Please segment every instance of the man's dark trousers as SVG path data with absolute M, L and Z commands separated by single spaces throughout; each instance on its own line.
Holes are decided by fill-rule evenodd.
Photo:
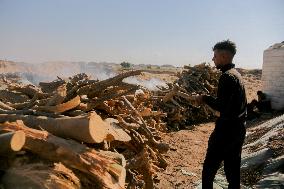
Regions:
M 227 180 L 229 184 L 228 189 L 240 189 L 240 167 L 242 146 L 244 141 L 246 131 L 245 130 L 245 122 L 238 120 L 222 120 L 218 119 L 216 123 L 216 126 L 208 141 L 208 147 L 206 156 L 203 167 L 202 176 L 202 189 L 213 189 L 213 181 L 217 172 L 221 165 L 222 161 L 224 161 L 224 169 Z

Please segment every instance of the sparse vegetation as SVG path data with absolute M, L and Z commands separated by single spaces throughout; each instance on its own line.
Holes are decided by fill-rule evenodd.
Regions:
M 121 67 L 125 69 L 125 68 L 128 69 L 126 68 L 131 68 L 132 66 L 132 64 L 128 62 L 127 62 L 123 61 L 125 62 L 120 63 Z

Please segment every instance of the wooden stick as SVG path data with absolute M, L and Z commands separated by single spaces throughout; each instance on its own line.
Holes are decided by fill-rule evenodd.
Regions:
M 20 85 L 10 84 L 8 87 L 9 90 L 14 90 L 22 93 L 26 95 L 30 98 L 33 98 L 34 95 L 38 93 L 42 93 L 40 89 L 32 85 L 26 85 L 22 86 Z
M 146 138 L 148 139 L 151 145 L 158 149 L 161 153 L 166 152 L 169 150 L 169 145 L 165 143 L 160 143 L 156 141 L 153 135 L 149 129 L 148 130 L 147 125 L 143 118 L 139 113 L 133 106 L 126 98 L 127 97 L 123 96 L 122 97 L 126 103 L 136 115 L 141 121 L 142 122 L 141 127 L 145 133 Z
M 111 92 L 111 94 L 108 94 L 100 98 L 94 102 L 93 103 L 89 103 L 88 109 L 85 111 L 89 111 L 95 108 L 96 106 L 104 101 L 111 99 L 113 99 L 126 95 L 135 91 L 140 87 L 136 86 L 135 87 L 121 93 L 115 93 Z
M 113 86 L 119 84 L 125 78 L 132 76 L 141 74 L 141 71 L 139 70 L 135 70 L 137 71 L 132 71 L 120 74 L 112 78 L 107 79 L 93 84 L 87 85 L 78 89 L 77 94 L 82 95 L 86 94 L 89 98 L 93 98 L 99 93 L 105 89 L 110 86 Z
M 0 90 L 0 100 L 1 98 L 4 102 L 8 102 L 15 103 L 24 102 L 30 99 L 29 98 L 29 97 L 25 95 L 21 95 L 21 93 L 18 93 L 10 91 L 6 89 L 7 90 Z
M 6 110 L 0 109 L 0 114 L 22 114 L 27 115 L 31 115 L 35 112 L 32 110 Z
M 6 110 L 13 110 L 15 109 L 7 105 L 1 101 L 0 102 L 0 108 Z

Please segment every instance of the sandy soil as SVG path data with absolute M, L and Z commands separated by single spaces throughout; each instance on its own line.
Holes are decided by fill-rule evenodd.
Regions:
M 201 179 L 202 166 L 206 152 L 208 139 L 211 133 L 214 128 L 214 123 L 207 123 L 198 125 L 192 130 L 180 130 L 182 131 L 168 133 L 163 136 L 165 142 L 169 143 L 172 149 L 166 154 L 166 158 L 169 164 L 166 171 L 158 174 L 158 178 L 161 182 L 156 186 L 161 189 L 172 188 L 194 188 L 197 181 Z

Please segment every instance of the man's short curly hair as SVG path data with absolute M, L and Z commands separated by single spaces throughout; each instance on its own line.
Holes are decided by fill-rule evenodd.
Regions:
M 216 43 L 214 47 L 213 46 L 213 51 L 216 50 L 225 50 L 230 52 L 234 55 L 235 55 L 237 50 L 236 49 L 236 44 L 233 42 L 229 40 L 226 40 Z

